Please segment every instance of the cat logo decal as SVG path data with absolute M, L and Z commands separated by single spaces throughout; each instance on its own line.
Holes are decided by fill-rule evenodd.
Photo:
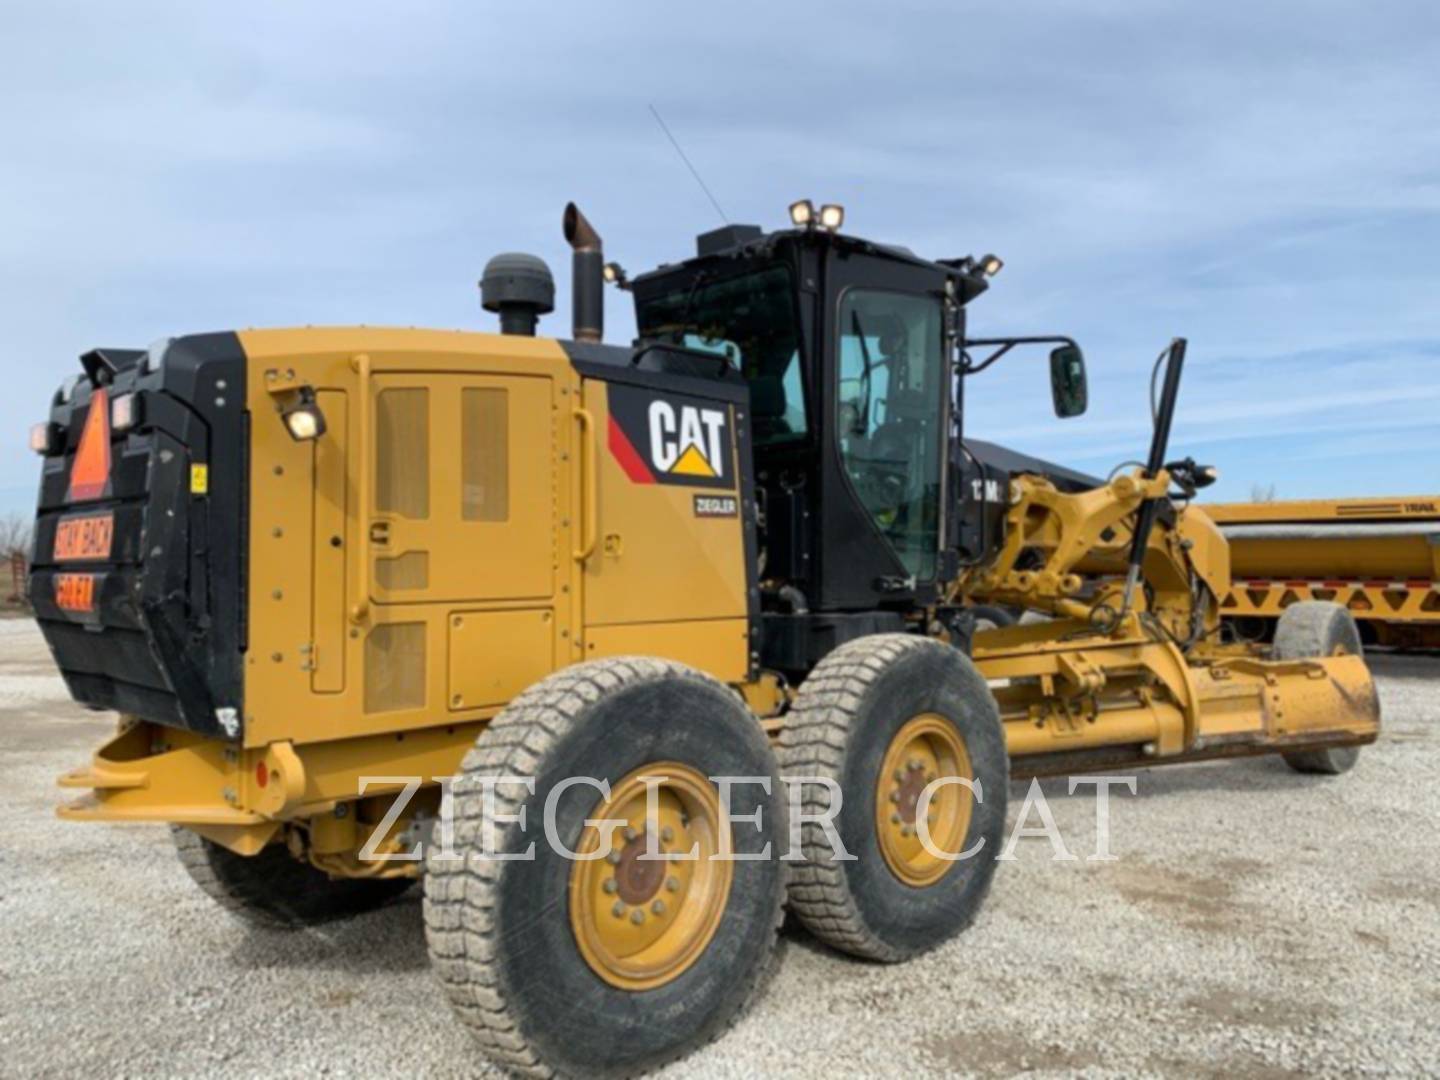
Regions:
M 609 389 L 610 416 L 607 441 L 612 455 L 632 482 L 647 484 L 655 483 L 731 489 L 735 487 L 734 441 L 730 406 L 723 403 L 612 383 Z

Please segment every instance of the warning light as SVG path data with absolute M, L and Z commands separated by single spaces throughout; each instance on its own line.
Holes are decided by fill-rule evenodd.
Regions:
M 29 444 L 31 450 L 40 455 L 46 455 L 50 453 L 54 442 L 52 425 L 48 422 L 34 424 L 30 429 Z
M 104 388 L 97 387 L 92 394 L 88 413 L 77 452 L 73 462 L 67 500 L 72 502 L 97 499 L 103 496 L 109 481 L 111 465 L 110 411 L 108 394 Z

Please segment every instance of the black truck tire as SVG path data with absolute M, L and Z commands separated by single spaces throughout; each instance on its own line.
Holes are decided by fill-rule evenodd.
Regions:
M 1353 616 L 1341 605 L 1324 601 L 1301 601 L 1285 609 L 1276 624 L 1272 656 L 1278 660 L 1305 659 L 1338 655 L 1363 655 L 1363 644 Z M 1286 752 L 1282 754 L 1284 761 L 1294 771 L 1307 774 L 1338 775 L 1350 770 L 1358 759 L 1360 748 L 1353 746 L 1324 748 Z
M 1017 618 L 1011 611 L 997 605 L 975 605 L 970 609 L 975 621 L 976 631 L 983 630 L 1002 629 L 1016 624 Z
M 798 775 L 824 778 L 842 797 L 834 832 L 852 860 L 837 859 L 834 838 L 815 818 L 831 809 L 831 788 L 819 783 L 806 786 L 801 844 L 804 861 L 791 868 L 790 907 L 817 938 L 837 949 L 872 960 L 895 963 L 933 947 L 969 926 L 989 889 L 1005 821 L 1009 765 L 998 708 L 986 682 L 966 655 L 937 641 L 907 634 L 880 634 L 853 640 L 828 654 L 805 681 L 780 736 L 782 774 L 792 785 Z M 940 788 L 967 802 L 937 820 L 952 827 L 949 845 L 931 836 L 935 851 L 974 853 L 955 862 L 918 854 L 909 861 L 920 819 L 913 786 L 969 771 L 977 788 Z M 930 746 L 934 748 L 907 757 L 903 746 Z M 957 772 L 946 772 L 945 759 L 959 763 Z M 922 732 L 914 742 L 906 741 L 909 729 Z
M 776 936 L 783 916 L 785 807 L 770 746 L 758 722 L 735 693 L 708 676 L 678 663 L 634 656 L 582 663 L 551 675 L 515 698 L 479 737 L 450 788 L 454 828 L 453 851 L 429 848 L 425 876 L 425 921 L 432 966 L 456 1012 L 492 1061 L 525 1075 L 629 1076 L 655 1069 L 718 1037 L 758 994 L 776 963 Z M 664 882 L 653 891 L 631 848 L 646 841 L 647 827 L 614 832 L 626 840 L 594 863 L 577 862 L 553 848 L 542 827 L 547 799 L 556 791 L 553 834 L 569 851 L 595 850 L 600 832 L 585 819 L 636 820 L 621 799 L 637 776 L 661 774 L 694 780 L 685 799 L 710 800 L 709 776 L 767 778 L 731 789 L 732 851 L 753 859 L 725 864 L 703 857 L 715 847 L 707 806 L 689 802 L 658 838 L 703 856 L 690 864 L 664 863 Z M 607 952 L 606 934 L 620 937 L 628 923 L 655 933 L 655 968 L 626 967 L 645 952 Z M 604 794 L 589 784 L 557 789 L 558 782 L 577 775 L 608 782 Z M 533 840 L 534 859 L 499 860 L 483 855 L 524 853 Z M 494 817 L 485 821 L 485 784 L 491 785 Z M 526 826 L 503 818 L 525 812 Z M 760 826 L 740 817 L 759 812 Z
M 172 835 L 181 864 L 201 890 L 242 921 L 264 929 L 293 930 L 354 916 L 386 905 L 410 888 L 414 881 L 407 878 L 377 879 L 333 878 L 309 864 L 297 861 L 283 845 L 270 844 L 254 856 L 241 856 L 181 826 L 172 826 Z

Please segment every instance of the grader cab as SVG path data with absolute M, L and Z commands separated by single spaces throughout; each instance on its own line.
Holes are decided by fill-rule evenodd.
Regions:
M 422 877 L 431 961 L 457 1013 L 493 1059 L 520 1072 L 625 1075 L 665 1062 L 714 1036 L 763 985 L 784 903 L 823 941 L 858 956 L 895 962 L 937 945 L 968 925 L 994 873 L 1009 774 L 1123 767 L 1277 751 L 1302 772 L 1342 772 L 1378 730 L 1378 705 L 1351 619 L 1333 604 L 1289 608 L 1269 649 L 1223 640 L 1217 602 L 1230 585 L 1226 544 L 1214 525 L 1185 505 L 1208 470 L 1166 457 L 1185 344 L 1171 344 L 1147 466 L 1104 482 L 965 438 L 964 385 L 1007 352 L 1046 343 L 1057 414 L 1085 410 L 1084 357 L 1069 338 L 970 338 L 965 318 L 1000 263 L 993 256 L 935 261 L 840 233 L 839 208 L 797 203 L 786 231 L 731 226 L 699 237 L 696 257 L 629 280 L 573 205 L 564 218 L 574 255 L 573 339 L 535 337 L 555 288 L 544 263 L 525 255 L 493 259 L 481 288 L 504 333 L 344 328 L 223 332 L 87 354 L 31 438 L 43 458 L 31 600 L 74 698 L 122 714 L 117 734 L 60 784 L 83 792 L 59 812 L 72 820 L 168 822 L 190 875 L 225 907 L 256 925 L 289 929 L 378 907 Z M 640 337 L 632 348 L 603 345 L 603 277 L 633 292 Z M 1044 613 L 1042 622 L 978 631 L 978 603 Z

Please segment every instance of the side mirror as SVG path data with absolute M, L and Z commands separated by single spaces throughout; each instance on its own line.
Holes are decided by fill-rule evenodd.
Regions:
M 1083 353 L 1077 345 L 1067 344 L 1056 348 L 1050 352 L 1050 369 L 1052 396 L 1055 414 L 1062 419 L 1084 414 L 1088 404 L 1087 382 Z

